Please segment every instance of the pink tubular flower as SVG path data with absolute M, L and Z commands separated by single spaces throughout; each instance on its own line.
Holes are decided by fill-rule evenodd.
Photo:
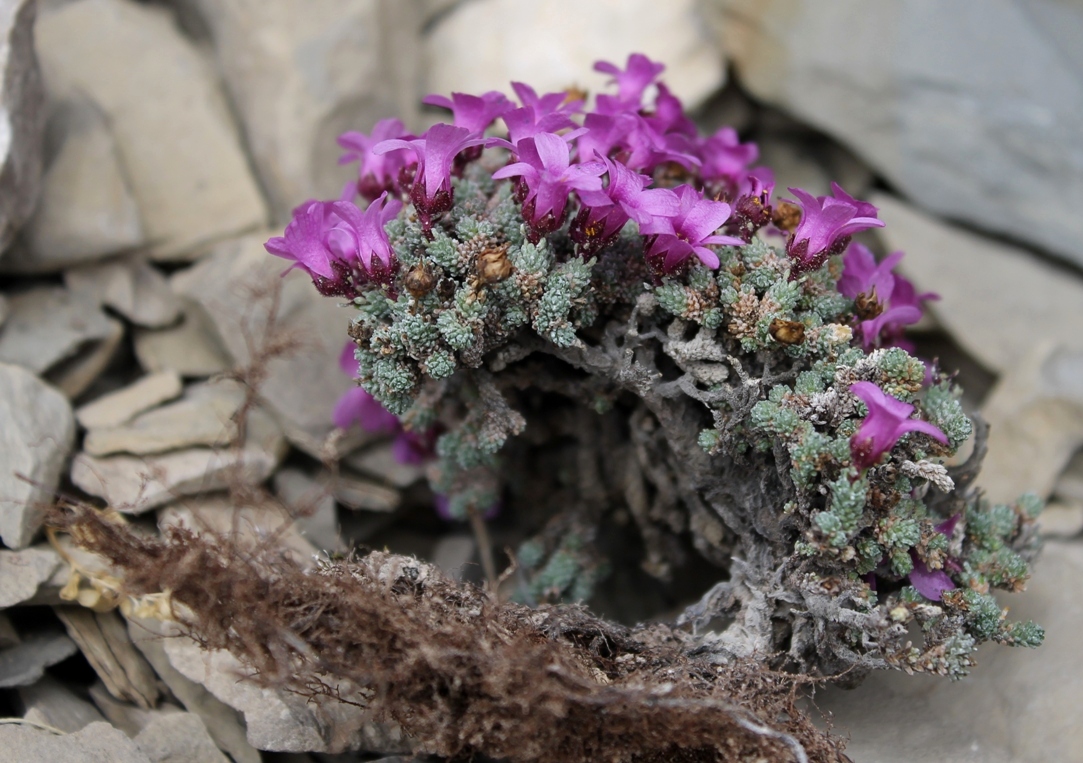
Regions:
M 339 136 L 338 144 L 347 151 L 340 159 L 338 164 L 346 164 L 355 161 L 359 161 L 359 178 L 357 182 L 357 191 L 363 197 L 371 201 L 385 191 L 397 192 L 400 175 L 407 165 L 412 163 L 402 151 L 397 151 L 378 155 L 372 150 L 375 145 L 383 141 L 397 138 L 406 139 L 413 138 L 406 131 L 402 122 L 397 119 L 383 119 L 376 123 L 370 136 L 354 131 L 347 132 Z
M 903 328 L 920 320 L 922 313 L 922 302 L 939 297 L 933 293 L 917 294 L 912 284 L 902 276 L 891 271 L 903 258 L 903 252 L 894 252 L 878 264 L 873 254 L 865 247 L 855 242 L 849 246 L 843 259 L 844 270 L 837 285 L 840 293 L 856 301 L 859 321 L 857 329 L 866 350 L 881 346 L 899 346 L 904 343 L 902 336 Z
M 540 133 L 515 145 L 520 161 L 504 167 L 493 174 L 494 180 L 519 176 L 527 191 L 523 199 L 523 216 L 529 228 L 532 240 L 536 242 L 544 235 L 560 227 L 564 221 L 569 193 L 573 191 L 595 191 L 601 189 L 600 175 L 606 171 L 605 163 L 599 162 L 572 165 L 570 161 L 570 148 L 563 137 L 549 133 Z
M 609 180 L 608 184 L 603 190 L 578 192 L 582 207 L 572 224 L 570 232 L 572 240 L 581 245 L 583 254 L 588 255 L 603 248 L 612 240 L 628 220 L 632 219 L 641 225 L 649 225 L 655 217 L 672 217 L 680 213 L 680 202 L 675 192 L 668 189 L 647 189 L 652 182 L 652 177 L 631 170 L 621 163 L 605 158 L 604 162 Z
M 749 165 L 756 161 L 759 155 L 756 143 L 740 143 L 736 130 L 725 126 L 708 138 L 699 143 L 697 154 L 701 162 L 700 175 L 705 185 L 716 192 L 720 191 L 730 199 L 737 199 L 739 191 L 739 187 L 749 174 Z
M 794 261 L 791 272 L 794 276 L 820 268 L 830 255 L 842 251 L 852 234 L 874 227 L 883 227 L 884 223 L 876 218 L 877 208 L 871 204 L 859 201 L 850 196 L 836 183 L 832 183 L 833 196 L 814 197 L 805 191 L 793 188 L 788 189 L 797 197 L 803 213 L 801 220 L 788 242 L 787 251 Z
M 454 126 L 466 128 L 471 134 L 480 135 L 497 119 L 515 107 L 505 95 L 497 91 L 489 91 L 480 96 L 461 93 L 453 93 L 450 99 L 445 96 L 433 94 L 422 99 L 423 104 L 438 106 L 452 111 Z
M 909 418 L 915 407 L 886 394 L 875 383 L 863 381 L 851 384 L 850 391 L 868 406 L 868 414 L 851 439 L 851 454 L 854 465 L 861 469 L 866 469 L 876 464 L 885 453 L 893 448 L 898 439 L 908 432 L 920 432 L 941 443 L 947 444 L 947 438 L 941 430 L 932 424 L 922 420 Z
M 327 234 L 336 219 L 332 210 L 333 203 L 310 200 L 293 209 L 293 217 L 281 237 L 273 237 L 264 244 L 265 249 L 273 255 L 294 261 L 287 271 L 297 268 L 304 270 L 311 278 L 318 291 L 325 296 L 354 297 L 357 291 L 351 281 L 351 270 L 347 263 L 337 258 L 327 245 Z
M 450 209 L 453 202 L 451 180 L 451 166 L 456 155 L 464 149 L 482 144 L 485 138 L 473 136 L 468 128 L 444 124 L 435 124 L 421 137 L 408 140 L 400 139 L 385 140 L 375 145 L 372 150 L 375 154 L 380 155 L 403 149 L 413 152 L 417 159 L 418 167 L 411 190 L 411 199 L 418 213 L 418 219 L 426 233 L 430 231 L 434 219 Z
M 576 123 L 569 116 L 581 110 L 582 101 L 578 100 L 568 101 L 565 93 L 557 92 L 539 96 L 530 86 L 514 81 L 511 86 L 522 104 L 521 108 L 509 110 L 502 115 L 508 130 L 508 140 L 513 145 L 525 138 L 532 137 L 539 133 L 554 133 L 563 129 L 576 127 Z
M 909 574 L 909 580 L 912 586 L 924 597 L 933 601 L 940 601 L 944 592 L 956 588 L 955 584 L 946 572 L 942 569 L 930 569 L 911 549 L 911 556 L 913 563 L 913 569 Z M 936 531 L 946 536 L 950 539 L 961 516 L 957 514 L 946 521 L 935 526 Z M 958 571 L 960 568 L 957 561 L 949 558 L 944 564 Z
M 741 246 L 745 243 L 737 237 L 713 235 L 729 218 L 732 210 L 728 204 L 703 198 L 701 193 L 687 184 L 674 189 L 680 206 L 676 214 L 668 217 L 657 216 L 647 223 L 641 225 L 641 233 L 653 238 L 646 252 L 647 262 L 663 273 L 671 273 L 693 253 L 708 268 L 715 269 L 719 267 L 719 260 L 716 253 L 708 249 L 706 245 L 724 245 Z
M 388 199 L 386 191 L 362 212 L 353 203 L 340 201 L 331 203 L 331 209 L 339 221 L 327 232 L 327 245 L 338 259 L 349 264 L 359 264 L 369 275 L 390 274 L 394 265 L 394 254 L 384 227 L 402 209 L 402 203 L 396 199 Z
M 596 100 L 596 112 L 603 114 L 614 114 L 626 111 L 637 111 L 641 108 L 643 93 L 665 68 L 664 64 L 654 62 L 641 53 L 630 54 L 624 71 L 611 62 L 597 61 L 593 68 L 597 71 L 613 75 L 613 82 L 618 86 L 617 96 L 599 95 Z
M 361 387 L 355 387 L 343 394 L 336 403 L 332 418 L 336 427 L 346 429 L 358 423 L 365 431 L 389 433 L 396 431 L 400 426 L 398 418 L 389 412 L 371 395 Z M 353 342 L 345 344 L 339 359 L 340 369 L 354 380 L 358 377 L 359 365 L 355 357 Z

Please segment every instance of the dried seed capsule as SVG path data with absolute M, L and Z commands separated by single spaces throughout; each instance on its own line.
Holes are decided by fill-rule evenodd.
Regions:
M 805 325 L 800 322 L 775 318 L 771 323 L 769 327 L 769 332 L 772 337 L 781 344 L 790 345 L 794 345 L 802 343 L 805 338 Z
M 430 292 L 436 286 L 436 277 L 428 263 L 422 262 L 415 266 L 408 272 L 404 278 L 404 285 L 407 291 L 414 297 L 419 298 Z
M 484 249 L 479 253 L 476 264 L 478 282 L 482 285 L 496 283 L 504 280 L 510 276 L 512 271 L 512 265 L 507 256 L 509 245 L 505 244 L 498 246 Z
M 855 299 L 855 314 L 862 320 L 870 320 L 882 314 L 884 307 L 882 303 L 878 301 L 875 288 L 870 293 L 859 293 Z
M 802 218 L 801 208 L 796 205 L 784 201 L 780 201 L 775 204 L 772 216 L 772 221 L 779 228 L 789 232 L 793 232 L 799 224 Z

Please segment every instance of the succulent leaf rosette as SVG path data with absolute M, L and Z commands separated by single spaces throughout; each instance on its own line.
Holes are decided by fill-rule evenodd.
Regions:
M 851 236 L 882 225 L 875 208 L 835 185 L 826 197 L 791 188 L 777 199 L 771 170 L 755 166 L 757 148 L 726 127 L 704 138 L 659 77 L 664 66 L 634 54 L 623 68 L 601 61 L 595 68 L 611 75 L 615 92 L 596 96 L 591 111 L 574 91 L 540 95 L 523 83 L 512 83 L 513 99 L 500 92 L 428 97 L 425 102 L 450 111 L 450 119 L 414 136 L 396 119 L 381 120 L 370 134 L 346 133 L 339 141 L 360 172 L 338 200 L 304 202 L 268 250 L 309 274 L 320 293 L 346 301 L 355 313 L 348 331 L 353 351 L 342 359 L 361 387 L 338 403 L 336 422 L 397 432 L 402 458 L 429 459 L 432 487 L 448 517 L 479 516 L 499 504 L 537 530 L 516 552 L 522 600 L 587 599 L 609 565 L 598 544 L 606 522 L 620 514 L 642 538 L 643 568 L 662 580 L 672 577 L 691 548 L 718 566 L 720 581 L 681 615 L 703 653 L 724 660 L 753 656 L 797 672 L 857 679 L 876 667 L 963 676 L 982 641 L 1035 647 L 1043 638 L 1040 626 L 1008 621 L 991 591 L 1022 589 L 1037 545 L 1033 520 L 1041 504 L 1027 495 L 1010 505 L 989 505 L 973 485 L 982 455 L 982 431 L 963 412 L 952 376 L 914 356 L 902 333 L 930 298 L 893 270 L 903 253 L 878 259 Z M 968 461 L 949 467 L 961 445 L 978 440 Z

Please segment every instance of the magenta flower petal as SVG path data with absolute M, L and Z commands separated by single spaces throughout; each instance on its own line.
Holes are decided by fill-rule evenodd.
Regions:
M 862 381 L 851 385 L 850 391 L 868 406 L 868 414 L 851 439 L 851 451 L 853 463 L 861 469 L 866 469 L 876 464 L 884 454 L 894 447 L 899 438 L 909 432 L 919 432 L 947 445 L 947 438 L 941 430 L 928 422 L 909 418 L 915 407 L 888 395 L 872 382 Z
M 834 196 L 815 197 L 800 189 L 790 188 L 802 209 L 802 217 L 787 246 L 789 254 L 794 261 L 792 271 L 795 275 L 821 267 L 828 256 L 845 245 L 846 238 L 860 231 L 875 227 L 881 227 L 885 224 L 876 218 L 877 208 L 866 202 L 861 202 L 848 195 L 836 184 L 832 184 Z
M 932 601 L 940 601 L 943 593 L 956 587 L 950 577 L 942 570 L 930 570 L 922 560 L 912 553 L 913 568 L 909 575 L 909 580 L 912 586 L 924 597 Z
M 497 91 L 489 91 L 480 96 L 461 93 L 453 93 L 451 99 L 441 95 L 429 95 L 421 101 L 426 104 L 446 108 L 452 111 L 454 126 L 466 128 L 472 134 L 482 134 L 495 120 L 514 108 L 514 104 L 503 94 Z

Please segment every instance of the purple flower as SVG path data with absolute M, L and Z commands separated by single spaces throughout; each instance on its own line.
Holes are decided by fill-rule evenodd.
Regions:
M 844 268 L 838 284 L 840 293 L 855 300 L 858 317 L 858 332 L 866 350 L 879 346 L 898 346 L 902 341 L 903 328 L 920 320 L 922 313 L 922 302 L 939 296 L 932 293 L 917 294 L 912 284 L 902 276 L 891 271 L 903 258 L 903 252 L 895 252 L 878 264 L 873 255 L 867 248 L 855 242 L 850 245 L 843 259 Z
M 373 147 L 373 152 L 378 155 L 402 149 L 412 151 L 417 158 L 418 166 L 411 190 L 411 199 L 417 211 L 419 220 L 424 231 L 429 232 L 434 219 L 451 208 L 453 201 L 451 181 L 451 166 L 456 155 L 464 149 L 482 144 L 485 138 L 473 137 L 468 128 L 436 123 L 421 137 L 408 140 L 392 139 L 383 141 Z
M 674 95 L 664 83 L 658 83 L 657 87 L 658 91 L 653 114 L 645 116 L 645 120 L 658 132 L 662 134 L 675 134 L 691 139 L 695 138 L 698 131 L 696 125 L 684 112 L 682 103 L 679 98 Z
M 331 203 L 331 210 L 338 221 L 326 234 L 327 245 L 338 259 L 349 264 L 359 263 L 368 274 L 389 273 L 393 270 L 394 254 L 384 227 L 402 209 L 402 203 L 396 199 L 388 199 L 386 191 L 362 212 L 354 203 L 339 201 Z
M 701 162 L 700 175 L 705 184 L 713 190 L 724 192 L 730 200 L 740 196 L 739 187 L 743 182 L 747 184 L 748 168 L 759 156 L 758 148 L 755 143 L 740 143 L 737 133 L 733 128 L 723 127 L 699 144 L 697 154 Z
M 622 70 L 613 63 L 602 61 L 596 62 L 593 68 L 597 71 L 613 75 L 613 82 L 618 86 L 617 96 L 599 95 L 596 100 L 596 112 L 603 114 L 615 114 L 625 111 L 638 111 L 641 106 L 643 93 L 655 80 L 665 67 L 663 64 L 654 62 L 642 54 L 635 53 L 629 56 L 626 69 Z
M 510 110 L 502 115 L 508 130 L 508 140 L 514 146 L 518 141 L 544 132 L 553 133 L 563 129 L 576 127 L 576 123 L 570 118 L 570 114 L 579 112 L 583 102 L 579 100 L 568 101 L 565 93 L 557 92 L 539 96 L 530 86 L 514 81 L 512 87 L 522 104 L 521 108 Z
M 794 261 L 791 272 L 794 276 L 819 268 L 829 256 L 842 250 L 852 234 L 874 227 L 881 227 L 885 224 L 876 218 L 877 208 L 871 204 L 859 201 L 850 196 L 836 183 L 832 183 L 833 197 L 828 196 L 814 197 L 805 191 L 793 188 L 788 189 L 797 197 L 803 213 L 801 220 L 788 242 L 787 251 Z
M 311 278 L 318 291 L 325 296 L 354 297 L 357 289 L 351 282 L 351 270 L 347 263 L 337 258 L 327 245 L 327 233 L 336 219 L 332 211 L 333 202 L 309 200 L 293 209 L 293 217 L 281 237 L 273 237 L 264 244 L 266 250 L 273 255 L 291 260 L 293 264 L 282 275 L 295 268 L 303 269 Z
M 357 192 L 370 201 L 385 191 L 397 192 L 399 188 L 399 178 L 405 167 L 413 163 L 401 150 L 378 155 L 372 151 L 373 147 L 382 141 L 399 138 L 406 139 L 413 138 L 406 131 L 402 122 L 397 119 L 383 119 L 374 126 L 371 137 L 356 131 L 347 132 L 339 136 L 338 143 L 346 151 L 339 160 L 339 164 L 346 164 L 355 161 L 359 162 L 359 178 L 357 182 Z
M 333 413 L 332 419 L 336 427 L 347 429 L 356 423 L 367 431 L 388 433 L 396 431 L 401 426 L 397 417 L 390 413 L 371 395 L 361 387 L 355 387 L 343 394 L 336 403 Z M 355 357 L 354 343 L 347 343 L 340 355 L 339 364 L 344 373 L 354 379 L 358 377 L 359 365 Z
M 480 96 L 461 93 L 453 93 L 450 99 L 445 96 L 433 94 L 423 98 L 422 103 L 429 104 L 452 110 L 454 126 L 467 128 L 471 134 L 481 135 L 496 119 L 515 107 L 504 94 L 497 91 L 489 91 Z
M 852 384 L 849 390 L 868 406 L 868 414 L 850 441 L 852 461 L 859 469 L 866 469 L 877 463 L 882 455 L 893 448 L 900 437 L 909 432 L 920 432 L 944 444 L 948 442 L 944 433 L 934 425 L 919 419 L 909 419 L 915 407 L 888 395 L 872 382 L 862 381 Z
M 915 551 L 911 549 L 911 556 L 913 563 L 913 569 L 909 575 L 910 584 L 924 597 L 933 601 L 940 601 L 944 591 L 951 590 L 956 587 L 953 581 L 943 569 L 934 570 L 929 568 L 917 555 Z M 946 521 L 935 526 L 936 531 L 950 538 L 962 514 L 957 514 Z M 958 570 L 961 569 L 956 561 L 949 558 L 945 561 L 945 566 L 950 566 Z
M 734 204 L 733 214 L 726 228 L 727 232 L 738 236 L 746 243 L 750 242 L 756 232 L 771 222 L 771 214 L 770 197 L 774 188 L 774 176 L 770 169 L 761 167 L 750 171 L 738 186 L 738 195 Z
M 676 193 L 668 189 L 647 189 L 652 182 L 651 176 L 638 174 L 621 163 L 605 158 L 609 182 L 603 190 L 590 191 L 584 190 L 578 192 L 582 207 L 572 224 L 570 232 L 571 238 L 582 246 L 582 253 L 588 255 L 603 248 L 612 240 L 629 219 L 634 219 L 639 225 L 649 225 L 656 216 L 672 217 L 680 213 L 680 202 Z
M 720 263 L 716 253 L 707 248 L 707 244 L 740 246 L 745 243 L 737 237 L 713 235 L 729 218 L 732 209 L 728 204 L 703 198 L 702 193 L 687 185 L 682 185 L 675 189 L 680 207 L 674 216 L 655 216 L 647 223 L 641 225 L 641 233 L 653 237 L 646 253 L 647 261 L 663 273 L 671 273 L 693 253 L 708 268 L 717 269 Z
M 584 191 L 601 190 L 600 176 L 607 169 L 602 161 L 572 165 L 570 161 L 570 148 L 563 137 L 549 133 L 540 133 L 533 137 L 524 139 L 515 145 L 520 161 L 504 167 L 493 174 L 494 180 L 517 176 L 526 187 L 527 191 L 523 199 L 523 216 L 530 229 L 532 240 L 537 241 L 543 235 L 560 227 L 565 217 L 568 196 L 571 190 Z

